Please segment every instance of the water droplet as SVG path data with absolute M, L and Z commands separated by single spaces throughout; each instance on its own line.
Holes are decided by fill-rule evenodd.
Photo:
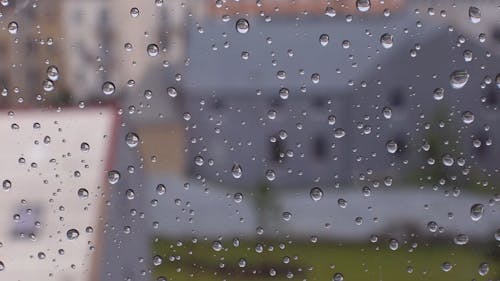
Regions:
M 386 148 L 388 152 L 392 154 L 396 153 L 398 149 L 398 144 L 393 140 L 391 140 L 386 143 Z
M 240 258 L 238 262 L 238 266 L 241 268 L 244 268 L 246 266 L 247 262 L 244 258 Z
M 478 221 L 481 219 L 484 212 L 484 205 L 480 204 L 475 204 L 471 207 L 470 212 L 470 216 L 473 221 Z
M 286 88 L 281 88 L 279 91 L 280 98 L 284 100 L 288 99 L 289 95 L 289 90 Z
M 438 225 L 435 221 L 431 221 L 427 224 L 427 228 L 429 231 L 434 233 L 435 232 L 438 230 Z
M 178 93 L 176 89 L 174 87 L 170 87 L 168 88 L 167 89 L 167 93 L 170 97 L 174 98 L 176 97 Z
M 5 179 L 2 183 L 2 186 L 5 191 L 7 191 L 11 189 L 12 185 L 11 181 L 6 179 L 6 181 Z
M 78 197 L 81 199 L 87 199 L 89 197 L 89 193 L 87 189 L 83 188 L 80 188 L 77 192 Z
M 330 125 L 334 125 L 336 122 L 336 116 L 332 115 L 329 115 L 328 118 L 328 124 Z
M 370 10 L 371 6 L 370 0 L 357 0 L 356 2 L 356 6 L 358 10 L 358 11 L 363 12 L 368 12 Z
M 473 113 L 469 111 L 466 111 L 462 113 L 462 121 L 466 124 L 471 124 L 474 120 L 474 115 Z
M 338 206 L 341 208 L 346 208 L 347 206 L 347 201 L 345 199 L 341 198 L 337 200 Z
M 484 276 L 488 274 L 489 270 L 489 264 L 487 263 L 482 263 L 479 265 L 478 272 L 481 276 Z
M 335 129 L 334 133 L 334 137 L 339 139 L 345 136 L 346 132 L 345 134 L 345 130 L 341 128 L 336 128 L 338 129 Z
M 436 88 L 433 92 L 433 96 L 434 100 L 439 101 L 443 99 L 444 97 L 444 92 L 445 92 L 443 88 Z
M 139 143 L 140 140 L 138 135 L 137 134 L 133 132 L 130 132 L 126 134 L 125 139 L 126 144 L 131 148 L 132 148 L 136 147 Z
M 320 81 L 320 75 L 317 73 L 313 73 L 311 76 L 311 80 L 314 84 L 318 84 Z
M 114 94 L 115 90 L 115 86 L 112 82 L 108 81 L 106 81 L 102 86 L 102 92 L 106 95 L 110 95 Z
M 153 261 L 153 265 L 156 266 L 160 266 L 163 262 L 163 258 L 161 256 L 157 255 L 155 255 L 152 260 Z
M 321 34 L 319 38 L 319 41 L 322 46 L 326 46 L 329 42 L 329 35 L 327 34 Z
M 453 72 L 452 72 L 450 76 L 450 83 L 452 88 L 455 89 L 460 89 L 464 87 L 467 83 L 469 79 L 469 75 L 467 71 L 463 70 L 457 70 Z
M 156 192 L 158 195 L 162 195 L 166 193 L 166 189 L 165 185 L 161 184 L 158 184 L 156 188 Z
M 343 281 L 344 279 L 344 277 L 342 273 L 335 273 L 332 279 L 332 281 Z
M 130 14 L 133 18 L 134 18 L 138 17 L 140 13 L 140 10 L 138 8 L 134 7 L 132 9 L 131 7 Z
M 147 52 L 149 56 L 154 57 L 158 55 L 159 53 L 159 49 L 158 45 L 154 44 L 149 44 L 147 47 Z
M 472 51 L 468 50 L 465 50 L 463 53 L 465 63 L 466 62 L 468 62 L 472 61 L 473 57 L 473 55 Z
M 57 67 L 52 65 L 47 68 L 47 77 L 52 81 L 57 81 L 59 77 L 59 72 Z
M 55 89 L 55 85 L 53 81 L 49 79 L 45 79 L 47 80 L 44 80 L 42 84 L 44 91 L 49 92 L 53 91 Z
M 445 272 L 449 272 L 453 267 L 449 262 L 445 262 L 441 265 L 441 269 Z
M 382 113 L 385 119 L 391 119 L 392 115 L 392 109 L 389 107 L 384 107 Z
M 88 152 L 90 149 L 90 145 L 88 143 L 84 142 L 82 142 L 80 146 L 81 151 L 84 152 Z
M 384 33 L 380 38 L 380 42 L 382 46 L 386 49 L 392 48 L 393 46 L 393 35 L 388 33 Z
M 120 176 L 121 176 L 119 172 L 115 170 L 112 170 L 108 172 L 108 182 L 111 184 L 115 184 L 120 180 Z
M 500 241 L 500 228 L 499 228 L 495 231 L 494 236 L 495 240 Z
M 471 6 L 469 9 L 469 18 L 472 23 L 479 23 L 481 19 L 481 12 L 479 8 L 474 6 Z
M 283 212 L 282 215 L 283 220 L 286 221 L 290 221 L 291 217 L 292 219 L 292 214 L 289 212 Z
M 18 26 L 17 22 L 13 21 L 8 24 L 8 32 L 11 34 L 16 34 L 18 31 Z
M 500 90 L 500 73 L 498 74 L 497 75 L 495 79 L 496 84 L 497 88 L 499 88 Z
M 242 169 L 240 165 L 238 164 L 234 164 L 231 170 L 233 177 L 237 179 L 241 178 L 242 174 Z
M 239 19 L 236 23 L 236 29 L 239 33 L 244 34 L 248 32 L 250 27 L 249 22 L 245 19 Z
M 454 243 L 457 245 L 466 245 L 469 241 L 469 237 L 465 234 L 459 234 L 454 237 Z
M 233 197 L 234 202 L 239 203 L 241 203 L 243 198 L 243 197 L 242 193 L 235 193 Z
M 5 266 L 3 262 L 1 260 L 0 263 L 0 271 L 3 271 L 5 268 Z
M 319 187 L 315 187 L 310 190 L 310 196 L 312 200 L 316 202 L 322 199 L 323 195 L 323 191 Z
M 267 170 L 265 174 L 266 178 L 270 181 L 274 181 L 276 178 L 276 173 L 272 170 Z
M 126 195 L 127 199 L 132 200 L 135 198 L 135 193 L 133 189 L 127 189 L 125 193 L 126 193 Z
M 75 229 L 71 229 L 69 230 L 68 230 L 66 234 L 67 238 L 67 239 L 72 240 L 74 240 L 78 238 L 79 236 L 79 231 Z
M 389 248 L 394 251 L 398 249 L 399 248 L 399 244 L 398 240 L 394 239 L 390 239 L 389 244 Z
M 198 166 L 202 166 L 204 163 L 204 159 L 203 157 L 198 155 L 199 156 L 195 156 L 194 161 L 194 163 Z
M 336 12 L 334 8 L 330 6 L 329 6 L 325 8 L 325 15 L 331 18 L 332 18 L 336 16 Z
M 444 154 L 442 157 L 442 161 L 443 165 L 448 166 L 448 167 L 453 165 L 454 163 L 454 158 L 449 154 Z
M 223 247 L 221 242 L 219 241 L 214 241 L 212 244 L 212 249 L 217 252 L 221 251 Z

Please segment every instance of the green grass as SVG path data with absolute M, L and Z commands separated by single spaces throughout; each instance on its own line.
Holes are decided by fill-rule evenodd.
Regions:
M 498 280 L 500 276 L 500 262 L 499 257 L 494 258 L 490 253 L 498 245 L 476 245 L 456 246 L 452 244 L 437 243 L 433 245 L 423 243 L 410 252 L 410 245 L 402 245 L 396 252 L 388 249 L 387 243 L 367 244 L 314 243 L 308 242 L 284 243 L 285 247 L 281 250 L 279 242 L 260 242 L 265 246 L 262 254 L 255 251 L 256 242 L 242 241 L 238 247 L 234 247 L 231 240 L 223 241 L 223 249 L 217 253 L 211 247 L 213 241 L 182 241 L 182 245 L 178 246 L 177 241 L 160 240 L 153 244 L 153 255 L 163 256 L 163 264 L 155 268 L 154 275 L 167 277 L 171 281 L 200 280 L 255 280 L 289 280 L 286 275 L 289 271 L 294 273 L 292 280 L 331 280 L 335 272 L 342 272 L 344 280 L 367 281 L 384 280 L 388 281 L 421 280 Z M 479 263 L 487 262 L 490 268 L 489 273 L 483 277 L 478 274 Z M 441 270 L 441 264 L 448 262 L 454 266 L 448 273 Z M 244 268 L 238 267 L 238 261 L 242 258 L 248 262 Z M 277 271 L 276 276 L 272 277 L 268 274 L 272 267 Z M 289 257 L 289 263 L 283 263 L 284 257 Z M 408 273 L 408 266 L 413 267 L 413 273 Z M 176 261 L 169 261 L 169 257 L 176 257 Z M 219 264 L 225 264 L 222 269 Z M 274 247 L 272 251 L 267 248 Z

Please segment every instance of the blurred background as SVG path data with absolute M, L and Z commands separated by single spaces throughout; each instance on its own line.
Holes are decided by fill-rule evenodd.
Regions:
M 151 0 L 145 1 L 119 0 L 0 0 L 0 131 L 3 135 L 0 156 L 1 205 L 0 256 L 0 280 L 210 280 L 500 280 L 499 149 L 500 129 L 500 1 L 318 0 Z

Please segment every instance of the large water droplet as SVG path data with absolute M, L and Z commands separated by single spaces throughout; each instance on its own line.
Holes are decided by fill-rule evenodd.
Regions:
M 67 238 L 67 239 L 72 240 L 74 240 L 78 238 L 79 236 L 79 231 L 75 229 L 69 229 L 66 234 Z
M 102 86 L 102 92 L 106 95 L 112 95 L 115 91 L 115 86 L 112 82 L 108 81 L 106 81 Z
M 469 18 L 472 23 L 479 23 L 481 19 L 481 12 L 479 8 L 474 6 L 471 6 L 469 9 Z
M 312 200 L 316 202 L 322 199 L 323 195 L 323 191 L 319 187 L 315 187 L 310 190 L 310 196 Z
M 380 41 L 381 45 L 386 49 L 393 47 L 393 35 L 388 33 L 386 33 L 381 36 Z
M 452 88 L 455 89 L 460 89 L 464 87 L 467 83 L 469 79 L 469 75 L 467 71 L 463 70 L 457 70 L 453 72 L 452 72 L 450 76 L 450 83 Z
M 239 33 L 244 34 L 248 32 L 250 27 L 249 22 L 245 19 L 239 19 L 236 23 L 236 29 Z
M 357 0 L 356 2 L 356 6 L 358 10 L 358 11 L 363 12 L 368 12 L 370 10 L 371 6 L 370 0 Z
M 242 169 L 240 165 L 238 164 L 234 164 L 231 170 L 232 174 L 233 177 L 237 179 L 241 178 L 242 174 Z
M 470 216 L 473 221 L 478 221 L 481 219 L 484 212 L 484 205 L 480 204 L 475 204 L 471 207 L 470 212 Z

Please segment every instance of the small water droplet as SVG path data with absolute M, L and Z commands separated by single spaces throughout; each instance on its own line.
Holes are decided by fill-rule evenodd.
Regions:
M 449 262 L 445 262 L 441 265 L 441 269 L 445 272 L 449 272 L 453 267 Z
M 457 245 L 466 245 L 469 241 L 469 237 L 465 234 L 459 234 L 454 237 L 454 243 Z
M 478 221 L 481 219 L 484 212 L 484 205 L 482 204 L 473 204 L 470 210 L 470 216 L 473 221 Z
M 102 92 L 106 95 L 110 95 L 114 94 L 115 90 L 115 86 L 112 82 L 108 81 L 106 81 L 102 86 Z
M 81 199 L 87 199 L 89 195 L 89 194 L 88 190 L 84 188 L 80 188 L 77 192 L 78 197 Z
M 2 186 L 5 191 L 7 191 L 11 189 L 12 185 L 11 181 L 6 179 L 6 181 L 5 179 L 2 183 Z
M 274 170 L 269 170 L 271 169 L 267 170 L 265 174 L 266 178 L 270 181 L 274 181 L 276 178 L 276 174 Z
M 170 87 L 168 88 L 167 89 L 167 93 L 170 97 L 174 98 L 176 97 L 178 93 L 176 89 L 174 87 Z
M 319 187 L 315 187 L 310 190 L 310 196 L 312 200 L 316 202 L 322 199 L 323 195 L 323 191 Z
M 233 197 L 234 202 L 237 203 L 241 203 L 243 199 L 243 197 L 242 193 L 235 193 Z
M 79 231 L 75 229 L 69 229 L 66 234 L 67 238 L 67 239 L 72 240 L 74 240 L 78 238 L 79 236 Z
M 469 79 L 469 75 L 467 71 L 463 70 L 457 70 L 453 72 L 452 72 L 450 76 L 450 83 L 452 88 L 455 89 L 460 89 L 464 87 L 467 83 Z
M 194 163 L 198 166 L 202 166 L 204 163 L 204 159 L 203 157 L 198 155 L 199 156 L 195 156 L 194 161 Z
M 249 22 L 245 19 L 241 18 L 243 19 L 239 19 L 236 23 L 236 29 L 239 33 L 244 34 L 248 33 L 250 26 Z
M 469 111 L 466 111 L 462 113 L 462 121 L 466 124 L 471 124 L 474 120 L 474 115 L 473 113 Z
M 342 273 L 335 273 L 332 279 L 332 281 L 343 281 L 344 279 L 344 277 Z
M 126 134 L 125 139 L 126 144 L 131 148 L 132 148 L 136 147 L 139 143 L 140 140 L 138 135 L 137 134 L 133 132 L 130 132 Z
M 487 263 L 482 263 L 479 265 L 478 272 L 481 276 L 484 276 L 488 274 L 489 270 L 489 264 Z
M 454 163 L 454 158 L 449 154 L 444 154 L 442 157 L 442 161 L 443 165 L 448 166 L 448 167 L 453 165 Z
M 481 12 L 479 8 L 474 6 L 471 6 L 469 9 L 469 18 L 472 23 L 479 23 L 481 20 Z
M 370 10 L 371 6 L 370 0 L 357 0 L 356 2 L 356 6 L 358 10 L 358 11 L 363 12 L 368 12 Z
M 326 46 L 329 42 L 329 35 L 327 34 L 321 34 L 319 38 L 319 41 L 322 46 Z
M 149 44 L 147 47 L 147 52 L 149 56 L 154 57 L 158 55 L 159 53 L 159 49 L 158 45 L 154 44 Z
M 8 24 L 8 32 L 11 34 L 16 34 L 18 31 L 18 26 L 17 22 L 13 21 Z
M 157 255 L 155 255 L 152 260 L 153 261 L 153 265 L 156 266 L 160 266 L 163 262 L 163 258 L 161 256 Z
M 120 176 L 121 176 L 119 172 L 115 170 L 112 170 L 108 172 L 108 182 L 111 184 L 116 184 L 120 180 Z
M 393 140 L 391 140 L 386 143 L 386 148 L 388 152 L 392 154 L 396 153 L 398 149 L 398 144 Z
M 399 248 L 399 244 L 398 240 L 394 239 L 390 239 L 389 244 L 389 248 L 394 251 L 398 249 Z
M 138 8 L 134 7 L 132 9 L 131 7 L 130 14 L 133 18 L 134 18 L 138 17 L 140 13 L 140 10 Z
M 88 152 L 90 149 L 90 145 L 88 143 L 84 142 L 82 142 L 80 146 L 81 151 L 84 152 Z
M 386 49 L 392 48 L 394 43 L 393 39 L 393 35 L 388 33 L 384 33 L 380 38 L 380 42 L 382 46 Z
M 233 177 L 237 179 L 241 178 L 242 174 L 242 169 L 240 165 L 238 164 L 234 164 L 231 170 L 232 174 Z
M 217 252 L 221 251 L 223 247 L 221 242 L 219 241 L 214 241 L 212 244 L 212 249 Z
M 443 99 L 444 97 L 444 92 L 445 92 L 443 88 L 436 88 L 433 92 L 433 96 L 434 100 L 439 101 Z

